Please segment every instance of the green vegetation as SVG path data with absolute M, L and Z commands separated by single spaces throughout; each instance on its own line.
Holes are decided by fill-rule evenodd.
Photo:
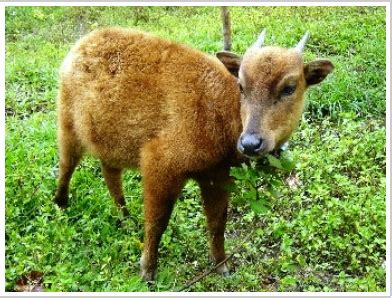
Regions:
M 268 29 L 267 44 L 293 46 L 307 29 L 312 33 L 304 58 L 327 57 L 335 63 L 335 71 L 327 80 L 307 93 L 308 105 L 300 127 L 293 137 L 288 155 L 296 162 L 294 169 L 269 173 L 254 165 L 246 170 L 233 168 L 233 175 L 238 178 L 229 213 L 226 237 L 227 253 L 231 252 L 249 233 L 253 234 L 231 261 L 232 275 L 225 279 L 213 273 L 191 287 L 189 291 L 385 291 L 386 223 L 385 200 L 386 194 L 385 87 L 385 9 L 381 7 L 240 7 L 231 9 L 234 51 L 243 52 L 263 26 Z M 123 178 L 130 218 L 122 221 L 103 181 L 98 160 L 85 158 L 74 175 L 71 186 L 71 207 L 63 212 L 52 203 L 58 168 L 55 103 L 59 65 L 72 44 L 83 34 L 95 28 L 108 25 L 136 27 L 188 44 L 212 54 L 222 48 L 220 13 L 217 7 L 148 7 L 144 8 L 108 7 L 6 7 L 6 291 L 12 291 L 18 278 L 32 271 L 44 272 L 45 287 L 51 291 L 174 291 L 210 267 L 205 222 L 197 185 L 191 181 L 184 188 L 161 243 L 158 281 L 150 288 L 140 280 L 138 263 L 143 245 L 143 219 L 140 174 L 129 170 Z M 259 198 L 258 204 L 253 201 L 256 195 L 255 184 Z M 278 161 L 270 159 L 271 164 L 279 166 Z

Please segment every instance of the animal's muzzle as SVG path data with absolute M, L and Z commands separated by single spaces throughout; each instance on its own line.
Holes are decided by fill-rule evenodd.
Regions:
M 240 137 L 237 145 L 238 149 L 242 154 L 250 156 L 258 155 L 263 151 L 264 147 L 264 142 L 260 135 L 253 133 L 242 133 Z

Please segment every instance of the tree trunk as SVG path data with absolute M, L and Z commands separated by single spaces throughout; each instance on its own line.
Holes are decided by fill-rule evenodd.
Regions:
M 231 35 L 231 30 L 230 13 L 228 7 L 222 6 L 221 9 L 221 13 L 223 24 L 223 28 L 224 46 L 224 50 L 226 51 L 230 51 L 232 46 Z

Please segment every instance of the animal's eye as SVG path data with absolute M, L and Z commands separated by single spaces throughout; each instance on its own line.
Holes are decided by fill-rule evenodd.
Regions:
M 238 83 L 241 94 L 245 93 L 244 92 L 243 87 L 241 84 L 241 83 Z
M 283 96 L 287 96 L 291 95 L 295 92 L 296 88 L 296 86 L 295 86 L 290 85 L 286 86 L 282 89 L 281 94 Z

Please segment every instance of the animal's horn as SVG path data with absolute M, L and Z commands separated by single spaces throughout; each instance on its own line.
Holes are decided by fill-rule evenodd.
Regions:
M 264 29 L 260 34 L 256 41 L 253 45 L 252 47 L 255 48 L 259 48 L 263 45 L 265 36 L 266 34 L 266 29 Z
M 300 53 L 303 53 L 306 43 L 309 37 L 309 31 L 307 31 L 301 39 L 295 48 L 296 51 Z

